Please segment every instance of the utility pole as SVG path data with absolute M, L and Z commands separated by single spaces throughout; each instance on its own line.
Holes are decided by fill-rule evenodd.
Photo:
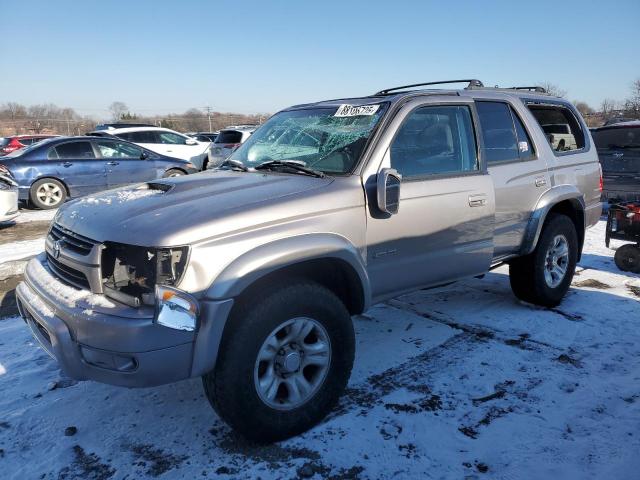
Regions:
M 213 131 L 212 130 L 212 128 L 211 117 L 212 107 L 208 106 L 205 106 L 204 109 L 207 113 L 209 126 L 209 132 Z

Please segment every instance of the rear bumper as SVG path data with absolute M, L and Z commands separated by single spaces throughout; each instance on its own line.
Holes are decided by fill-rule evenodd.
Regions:
M 585 208 L 585 228 L 589 228 L 597 224 L 600 219 L 602 215 L 602 206 L 603 206 L 601 202 L 597 202 L 597 203 L 590 205 Z
M 213 368 L 227 315 L 233 302 L 229 300 L 214 302 L 203 302 L 198 330 L 191 332 L 176 330 L 155 323 L 153 309 L 134 309 L 68 286 L 56 279 L 48 268 L 44 256 L 39 256 L 29 262 L 25 271 L 25 279 L 16 290 L 20 314 L 41 346 L 59 363 L 61 368 L 68 376 L 80 380 L 88 379 L 110 384 L 132 387 L 143 387 L 161 385 L 204 374 Z

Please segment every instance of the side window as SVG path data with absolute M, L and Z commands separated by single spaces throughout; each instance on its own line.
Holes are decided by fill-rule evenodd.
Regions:
M 99 140 L 95 142 L 102 158 L 140 158 L 143 151 L 141 148 L 128 144 L 105 140 Z
M 181 145 L 185 144 L 186 139 L 179 135 L 169 132 L 158 132 L 159 140 L 160 138 L 160 143 L 164 144 Z
M 453 174 L 478 170 L 478 165 L 475 139 L 470 110 L 467 106 L 429 106 L 419 108 L 412 112 L 405 120 L 398 132 L 390 148 L 391 166 L 400 172 L 404 178 L 438 174 Z
M 518 149 L 519 155 L 521 160 L 529 160 L 535 157 L 535 153 L 534 148 L 530 138 L 522 122 L 515 111 L 512 108 L 511 111 L 517 136 L 518 144 Z
M 159 143 L 155 137 L 154 132 L 150 131 L 142 131 L 138 132 L 131 132 L 115 135 L 124 140 L 130 141 L 136 143 Z
M 47 157 L 50 160 L 55 160 L 59 158 L 55 147 L 53 147 L 48 150 Z
M 94 159 L 95 155 L 90 142 L 86 141 L 82 141 L 78 142 L 72 142 L 59 145 L 55 147 L 56 152 L 59 159 Z
M 513 119 L 510 108 L 506 103 L 499 102 L 480 101 L 476 103 L 484 141 L 485 156 L 488 164 L 518 160 L 519 156 L 516 134 Z
M 580 124 L 573 113 L 566 107 L 551 105 L 528 105 L 528 107 L 540 125 L 552 149 L 557 152 L 562 152 L 583 149 L 585 146 L 585 137 Z

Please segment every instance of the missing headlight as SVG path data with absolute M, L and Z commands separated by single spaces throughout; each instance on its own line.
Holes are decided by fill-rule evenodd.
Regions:
M 125 245 L 106 241 L 102 254 L 101 262 L 103 287 L 106 295 L 111 296 L 128 304 L 136 306 L 141 304 L 154 305 L 155 285 L 175 286 L 181 278 L 186 266 L 188 254 L 188 247 L 162 248 L 153 248 Z

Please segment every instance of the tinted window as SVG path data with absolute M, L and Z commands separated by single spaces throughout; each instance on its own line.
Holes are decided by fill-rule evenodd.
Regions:
M 155 132 L 151 131 L 141 131 L 139 132 L 130 132 L 118 134 L 116 136 L 124 140 L 130 141 L 136 143 L 160 143 L 156 137 Z
M 169 132 L 161 132 L 157 132 L 161 144 L 184 145 L 186 140 L 185 138 L 179 135 Z
M 140 148 L 130 144 L 119 142 L 104 140 L 99 140 L 95 142 L 100 154 L 104 158 L 140 158 L 142 154 L 143 150 Z
M 511 111 L 517 136 L 518 144 L 518 149 L 521 160 L 529 160 L 535 156 L 533 145 L 527 132 L 523 124 L 518 116 L 512 108 Z
M 474 132 L 469 108 L 465 106 L 420 107 L 409 115 L 398 132 L 391 146 L 391 166 L 397 170 L 405 177 L 473 171 L 478 169 Z
M 515 134 L 513 119 L 508 104 L 497 102 L 483 102 L 477 102 L 477 108 L 481 126 L 484 142 L 485 154 L 488 164 L 499 162 L 515 160 L 519 158 L 516 133 Z
M 613 128 L 597 130 L 593 132 L 593 139 L 598 150 L 602 150 L 628 148 L 640 148 L 640 127 L 634 128 Z
M 59 159 L 87 159 L 96 158 L 90 142 L 86 141 L 82 141 L 80 142 L 74 142 L 62 144 L 55 147 L 55 150 Z
M 238 131 L 232 130 L 234 131 L 221 131 L 217 137 L 214 143 L 241 143 L 242 139 L 242 133 Z
M 552 149 L 558 152 L 570 151 L 584 148 L 585 144 L 584 132 L 575 116 L 568 108 L 560 106 L 542 105 L 529 105 L 529 108 L 541 127 Z

